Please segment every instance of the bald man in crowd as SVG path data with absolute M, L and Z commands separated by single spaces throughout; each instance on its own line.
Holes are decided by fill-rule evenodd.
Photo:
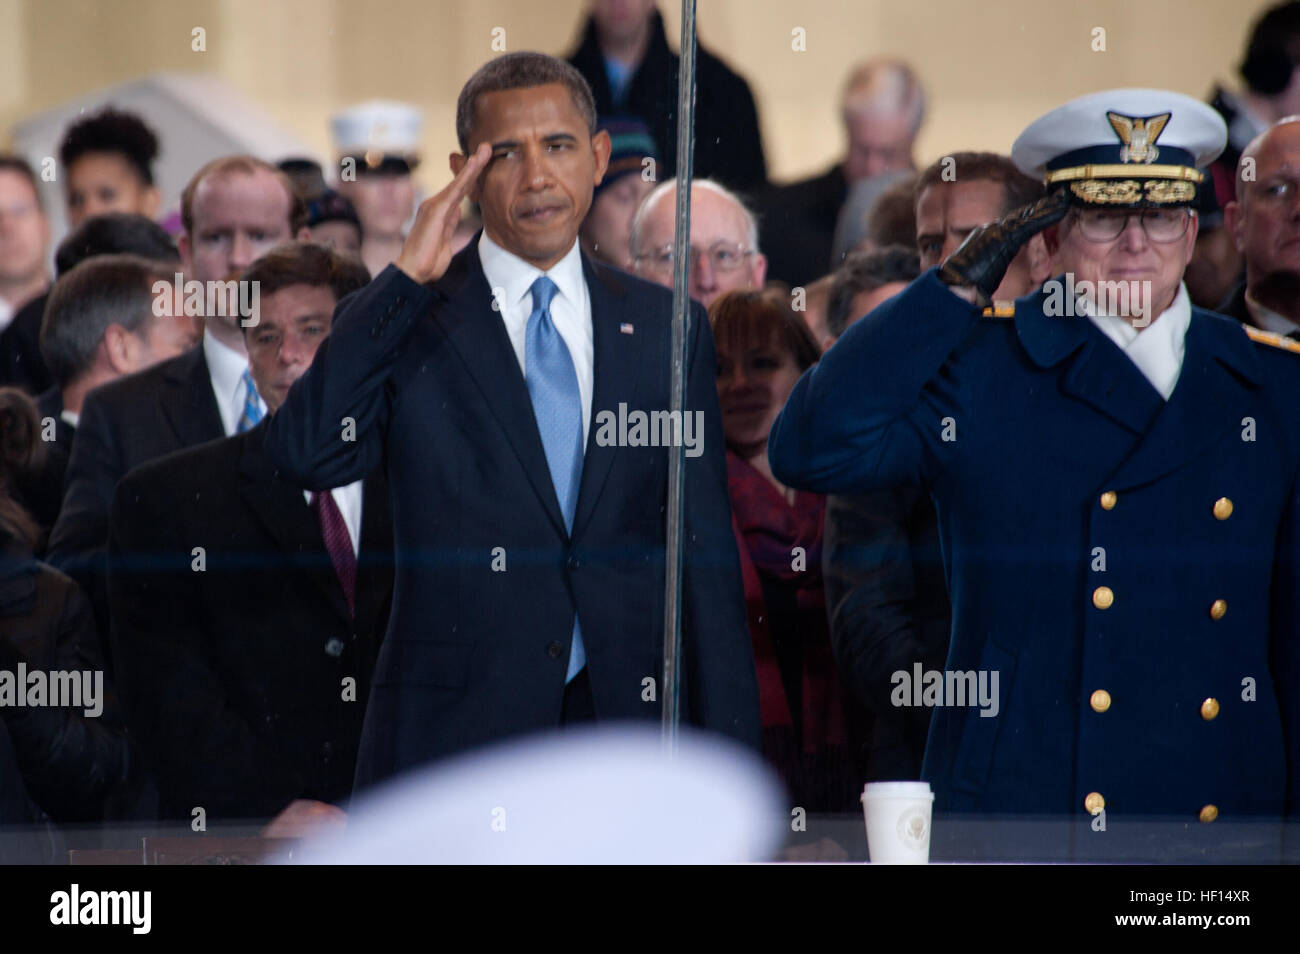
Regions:
M 766 276 L 767 259 L 759 250 L 757 224 L 753 215 L 739 198 L 718 183 L 708 180 L 696 180 L 692 183 L 690 225 L 690 295 L 707 307 L 720 295 L 731 290 L 762 288 Z M 632 269 L 642 277 L 668 287 L 673 285 L 676 178 L 664 182 L 646 197 L 633 219 L 631 235 Z
M 1245 263 L 1246 278 L 1218 308 L 1221 313 L 1264 330 L 1291 337 L 1300 337 L 1300 201 L 1300 117 L 1294 116 L 1282 119 L 1251 141 L 1244 149 L 1236 171 L 1236 199 L 1225 206 L 1226 224 Z

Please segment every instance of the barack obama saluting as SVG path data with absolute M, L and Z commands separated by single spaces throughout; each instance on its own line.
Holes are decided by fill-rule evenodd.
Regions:
M 588 260 L 576 237 L 609 157 L 609 136 L 596 132 L 590 89 L 572 67 L 544 54 L 514 52 L 490 61 L 469 80 L 458 99 L 454 182 L 422 205 L 400 256 L 365 289 L 339 305 L 331 336 L 268 427 L 266 451 L 284 474 L 308 488 L 337 486 L 383 466 L 390 480 L 396 553 L 395 597 L 364 727 L 356 781 L 361 786 L 464 749 L 574 721 L 660 718 L 667 455 L 663 448 L 604 446 L 590 426 L 594 414 L 626 406 L 648 410 L 669 408 L 670 296 L 666 291 Z M 687 410 L 704 413 L 703 455 L 685 461 L 684 710 L 686 720 L 758 747 L 757 692 L 729 511 L 712 338 L 704 311 L 695 305 L 688 330 Z M 450 252 L 461 201 L 468 196 L 481 206 L 485 229 L 459 255 Z
M 1000 715 L 985 719 L 977 708 L 940 708 L 934 713 L 922 773 L 935 789 L 937 813 L 1050 818 L 1056 823 L 1015 830 L 1026 838 L 968 845 L 969 854 L 1045 857 L 1277 861 L 1281 845 L 1275 820 L 1300 812 L 1300 420 L 1300 357 L 1289 344 L 1190 305 L 1181 279 L 1195 242 L 1194 185 L 1226 140 L 1222 121 L 1202 103 L 1159 90 L 1114 90 L 1073 101 L 1030 125 L 1011 152 L 1021 170 L 1045 179 L 1048 197 L 974 234 L 946 262 L 856 324 L 797 385 L 774 427 L 768 453 L 778 480 L 817 492 L 855 492 L 911 484 L 925 485 L 937 504 L 954 617 L 948 670 L 1000 673 Z M 1006 310 L 983 309 L 1018 248 L 1040 231 L 1066 274 Z M 1106 281 L 1139 292 L 1125 311 L 1097 292 Z M 1068 276 L 1087 293 L 1057 308 Z

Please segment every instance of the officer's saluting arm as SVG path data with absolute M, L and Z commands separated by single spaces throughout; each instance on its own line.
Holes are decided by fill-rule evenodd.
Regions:
M 959 416 L 960 383 L 944 376 L 943 367 L 980 318 L 980 305 L 987 304 L 1020 247 L 1036 233 L 1063 218 L 1070 204 L 1063 192 L 1058 192 L 972 233 L 939 269 L 929 270 L 904 291 L 859 321 L 800 379 L 773 426 L 768 447 L 773 474 L 785 484 L 820 493 L 852 493 L 927 482 L 941 468 L 957 444 L 943 439 L 946 419 Z
M 373 471 L 381 457 L 389 407 L 386 389 L 392 372 L 417 321 L 427 314 L 439 294 L 429 285 L 444 274 L 452 258 L 452 238 L 460 218 L 460 205 L 492 154 L 485 142 L 464 164 L 449 186 L 422 203 L 398 259 L 365 287 L 346 298 L 337 306 L 329 337 L 321 343 L 310 369 L 292 386 L 284 404 L 272 417 L 266 437 L 265 452 L 286 478 L 306 488 L 318 490 L 346 485 Z

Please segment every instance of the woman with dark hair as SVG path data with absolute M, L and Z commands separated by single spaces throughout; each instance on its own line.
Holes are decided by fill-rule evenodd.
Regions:
M 791 310 L 786 294 L 775 291 L 733 291 L 715 300 L 710 309 L 718 360 L 717 384 L 726 442 L 729 484 L 759 686 L 765 757 L 781 771 L 794 805 L 811 812 L 854 811 L 862 785 L 849 730 L 857 728 L 849 696 L 843 689 L 832 655 L 821 570 L 821 553 L 825 497 L 781 486 L 773 477 L 767 459 L 767 442 L 772 424 L 801 374 L 819 358 L 820 350 L 804 322 Z
M 104 660 L 88 602 L 72 580 L 32 556 L 38 527 L 12 495 L 11 487 L 42 462 L 37 410 L 31 399 L 16 388 L 0 388 L 0 720 L 21 777 L 0 776 L 0 804 L 14 805 L 13 793 L 20 784 L 33 804 L 32 818 L 0 818 L 0 825 L 49 818 L 62 823 L 93 823 L 126 806 L 117 800 L 133 798 L 133 759 L 106 680 Z M 48 695 L 40 705 L 26 705 L 32 673 L 39 673 L 52 694 L 54 673 L 76 673 L 83 688 L 88 684 L 80 674 L 89 673 L 90 697 L 83 696 L 79 705 L 58 705 Z
M 84 219 L 111 212 L 138 214 L 151 219 L 157 215 L 161 196 L 154 184 L 153 163 L 160 150 L 156 134 L 135 114 L 107 107 L 100 112 L 81 118 L 67 129 L 60 146 L 60 157 L 69 225 L 74 228 Z

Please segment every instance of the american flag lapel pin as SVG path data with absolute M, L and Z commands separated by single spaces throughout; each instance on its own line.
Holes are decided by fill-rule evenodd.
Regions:
M 635 331 L 632 323 L 622 322 L 619 327 L 620 333 L 628 335 L 632 335 Z

